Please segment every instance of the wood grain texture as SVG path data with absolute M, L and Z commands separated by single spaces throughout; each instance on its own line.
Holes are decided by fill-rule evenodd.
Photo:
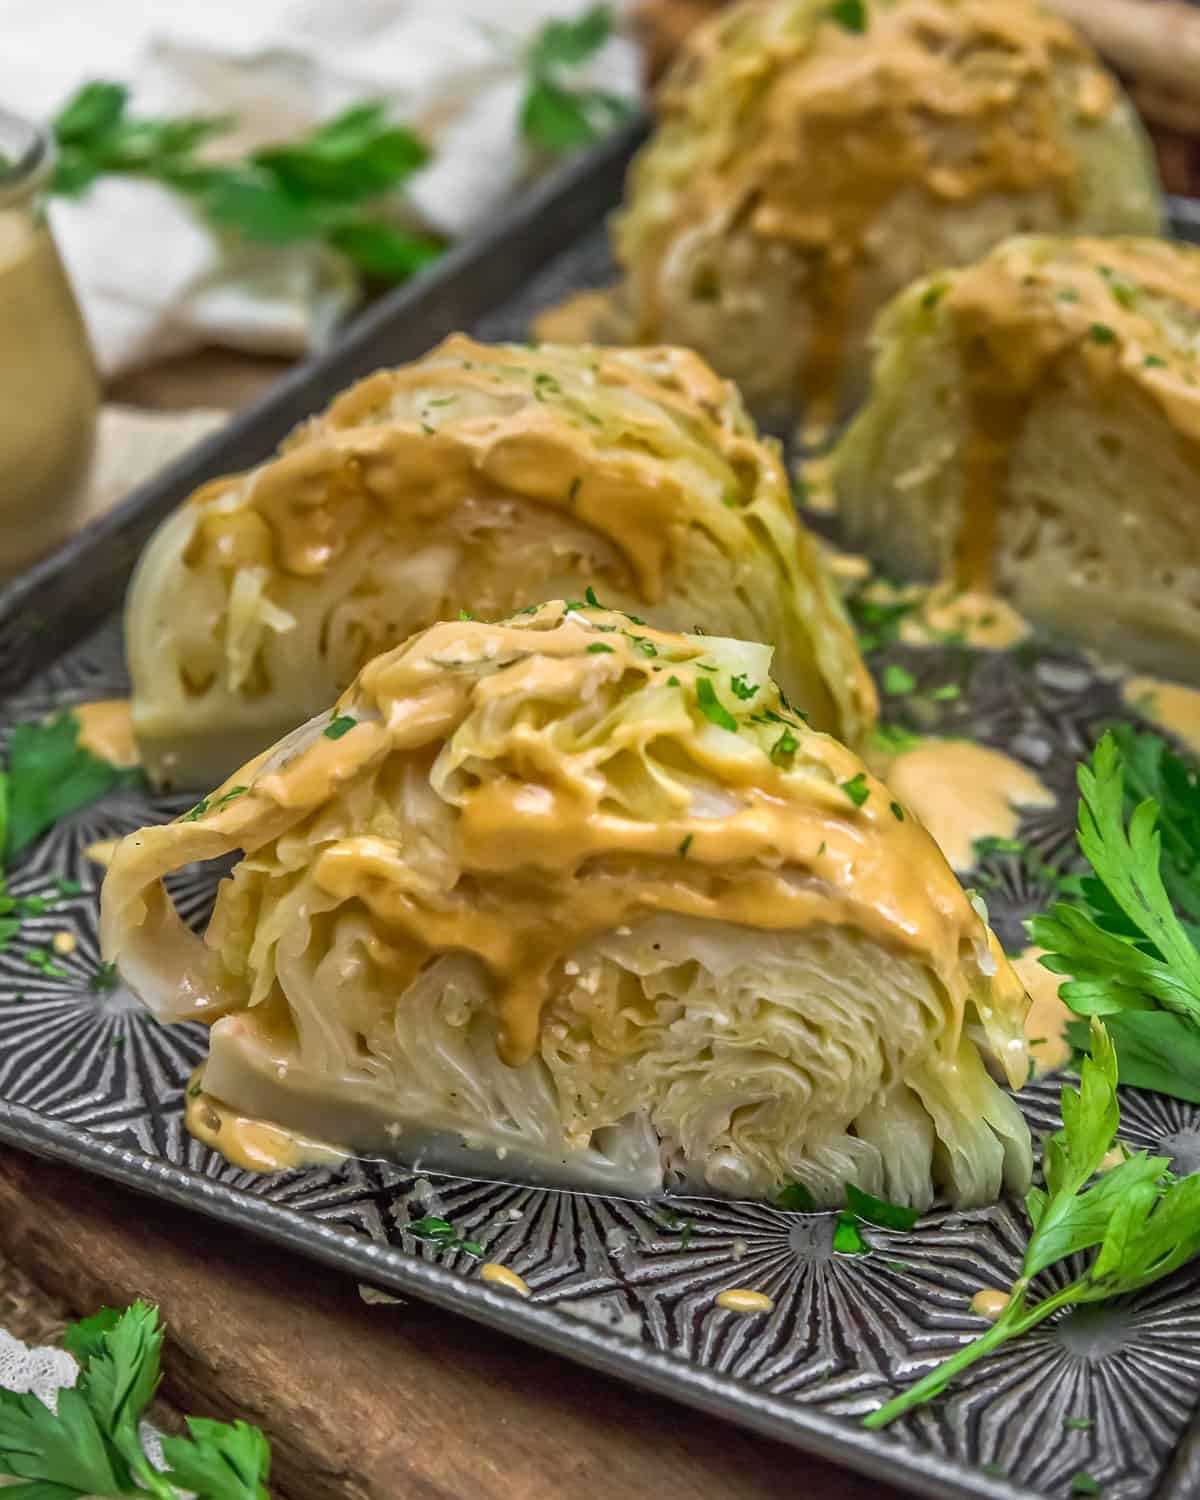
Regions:
M 651 1497 L 655 1500 L 777 1500 L 780 1495 L 822 1496 L 832 1500 L 896 1500 L 899 1493 L 417 1302 L 365 1306 L 353 1282 L 208 1221 L 103 1184 L 67 1168 L 0 1150 L 0 1251 L 80 1314 L 143 1297 L 157 1303 L 169 1329 L 164 1391 L 176 1407 L 194 1415 L 242 1416 L 261 1425 L 273 1442 L 277 1491 L 302 1500 L 613 1500 Z

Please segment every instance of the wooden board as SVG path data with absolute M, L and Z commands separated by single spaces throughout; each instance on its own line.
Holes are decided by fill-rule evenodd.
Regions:
M 0 1151 L 0 1252 L 81 1314 L 143 1297 L 158 1304 L 169 1330 L 164 1391 L 187 1414 L 245 1418 L 261 1425 L 273 1441 L 277 1493 L 304 1500 L 694 1500 L 775 1500 L 784 1495 L 849 1500 L 896 1500 L 897 1492 L 582 1368 L 421 1303 L 365 1305 L 353 1282 L 212 1223 L 100 1183 L 68 1169 Z

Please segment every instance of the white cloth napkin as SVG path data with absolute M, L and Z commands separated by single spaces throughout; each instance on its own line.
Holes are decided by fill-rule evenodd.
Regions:
M 158 0 L 0 0 L 0 105 L 44 120 L 84 81 L 102 77 L 131 84 L 133 108 L 146 113 L 232 113 L 241 124 L 221 148 L 241 151 L 297 135 L 353 103 L 386 98 L 396 119 L 417 128 L 433 149 L 433 161 L 412 179 L 404 200 L 409 220 L 456 239 L 488 220 L 535 168 L 517 129 L 525 48 L 548 17 L 577 17 L 589 0 L 205 0 L 201 6 Z M 78 201 L 54 200 L 51 222 L 85 315 L 101 369 L 108 375 L 206 342 L 295 355 L 318 345 L 358 295 L 356 277 L 341 257 L 319 249 L 224 249 L 178 197 L 152 183 L 109 178 Z M 637 57 L 632 41 L 617 36 L 577 71 L 580 82 L 630 96 L 638 91 Z

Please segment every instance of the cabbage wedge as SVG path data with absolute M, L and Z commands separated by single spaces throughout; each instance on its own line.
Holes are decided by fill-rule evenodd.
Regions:
M 368 660 L 420 628 L 461 613 L 494 620 L 545 597 L 580 595 L 589 581 L 614 601 L 662 626 L 773 641 L 780 685 L 816 724 L 857 744 L 874 721 L 874 690 L 817 547 L 798 522 L 777 445 L 759 439 L 734 389 L 688 351 L 488 346 L 455 336 L 416 363 L 377 374 L 347 391 L 321 416 L 296 431 L 276 457 L 249 472 L 206 485 L 164 522 L 140 561 L 127 603 L 126 628 L 134 728 L 147 770 L 160 785 L 208 786 L 333 700 Z
M 753 409 L 776 420 L 801 411 L 820 427 L 860 396 L 867 372 L 867 339 L 873 315 L 916 276 L 974 259 L 1014 232 L 1155 234 L 1162 231 L 1162 209 L 1152 151 L 1128 98 L 1082 37 L 1037 0 L 869 0 L 845 16 L 827 0 L 744 0 L 694 30 L 659 90 L 657 129 L 630 169 L 623 209 L 614 221 L 614 248 L 623 276 L 618 308 L 629 341 L 666 341 L 692 347 L 738 384 Z
M 495 624 L 439 623 L 372 661 L 335 705 L 250 762 L 181 820 L 132 834 L 118 847 L 103 890 L 103 946 L 128 982 L 160 1019 L 212 1024 L 202 1089 L 232 1110 L 362 1153 L 388 1153 L 432 1167 L 647 1195 L 672 1186 L 730 1195 L 768 1195 L 802 1181 L 820 1205 L 840 1204 L 847 1182 L 906 1204 L 982 1204 L 1030 1180 L 1030 1136 L 1014 1103 L 983 1065 L 985 1055 L 1018 1087 L 1027 1075 L 1024 989 L 929 836 L 843 744 L 806 726 L 769 679 L 770 649 L 736 640 L 667 634 L 613 611 L 556 602 Z M 181 922 L 162 883 L 172 870 L 243 850 L 202 940 Z

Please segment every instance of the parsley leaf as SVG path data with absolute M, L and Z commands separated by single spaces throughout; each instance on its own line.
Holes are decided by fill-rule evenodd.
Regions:
M 1111 327 L 1103 323 L 1093 322 L 1089 328 L 1089 337 L 1093 343 L 1100 345 L 1114 345 L 1117 341 L 1117 336 Z
M 1031 936 L 1047 952 L 1041 963 L 1053 973 L 1069 976 L 1059 993 L 1080 1016 L 1102 1015 L 1110 1019 L 1110 1033 L 1126 1081 L 1191 1100 L 1200 1094 L 1200 781 L 1194 768 L 1167 749 L 1159 737 L 1120 728 L 1103 735 L 1089 765 L 1080 766 L 1079 847 L 1092 868 L 1078 883 L 1079 901 L 1059 902 L 1030 922 Z
M 41 834 L 72 813 L 90 805 L 119 787 L 141 786 L 143 774 L 137 769 L 120 769 L 99 758 L 78 743 L 80 724 L 72 712 L 64 712 L 47 723 L 18 723 L 11 736 L 5 782 L 7 818 L 3 854 L 6 862 L 30 846 Z
M 918 1209 L 892 1203 L 875 1197 L 852 1184 L 846 1184 L 846 1194 L 847 1210 L 860 1219 L 877 1226 L 906 1231 L 912 1229 L 921 1216 Z
M 884 692 L 889 696 L 903 696 L 912 693 L 916 687 L 916 680 L 912 673 L 902 666 L 893 663 L 886 666 L 884 674 Z
M 268 1443 L 260 1430 L 240 1420 L 232 1424 L 189 1417 L 187 1423 L 189 1437 L 166 1437 L 161 1446 L 173 1481 L 207 1500 L 269 1500 L 266 1482 L 269 1477 L 271 1455 Z
M 870 789 L 867 783 L 867 777 L 865 772 L 859 772 L 852 778 L 839 784 L 841 789 L 856 807 L 861 807 L 868 799 L 870 795 Z
M 355 727 L 358 721 L 350 715 L 338 715 L 333 718 L 323 732 L 324 737 L 337 740 L 343 737 Z
M 865 33 L 868 27 L 868 18 L 866 0 L 834 0 L 829 12 L 831 19 L 846 30 L 858 34 Z
M 776 1207 L 783 1210 L 808 1213 L 817 1212 L 815 1199 L 807 1186 L 799 1182 L 793 1182 L 783 1187 L 773 1200 Z
M 1102 1021 L 1091 1019 L 1090 1056 L 1083 1057 L 1079 1090 L 1066 1086 L 1062 1093 L 1063 1128 L 1046 1140 L 1043 1153 L 1044 1188 L 1031 1188 L 1025 1201 L 1032 1228 L 1021 1269 L 1006 1306 L 990 1329 L 863 1421 L 868 1428 L 881 1428 L 903 1413 L 939 1394 L 959 1373 L 996 1348 L 1036 1326 L 1063 1307 L 1104 1300 L 1139 1290 L 1170 1274 L 1200 1252 L 1200 1174 L 1177 1179 L 1169 1175 L 1170 1159 L 1132 1152 L 1116 1167 L 1097 1176 L 1120 1126 L 1117 1056 Z M 1032 1280 L 1050 1266 L 1092 1251 L 1081 1273 L 1029 1304 Z
M 745 674 L 731 675 L 731 688 L 737 698 L 743 701 L 748 701 L 754 698 L 759 691 L 759 684 L 750 682 Z
M 520 131 L 530 146 L 554 156 L 589 145 L 633 114 L 633 103 L 623 97 L 596 88 L 572 86 L 563 79 L 563 70 L 578 67 L 598 52 L 607 43 L 612 31 L 611 7 L 598 3 L 573 20 L 551 19 L 538 31 L 526 55 L 528 76 L 519 114 Z
M 737 732 L 737 721 L 718 699 L 711 680 L 707 678 L 701 678 L 696 681 L 696 691 L 698 705 L 703 716 L 717 726 L 730 732 Z

